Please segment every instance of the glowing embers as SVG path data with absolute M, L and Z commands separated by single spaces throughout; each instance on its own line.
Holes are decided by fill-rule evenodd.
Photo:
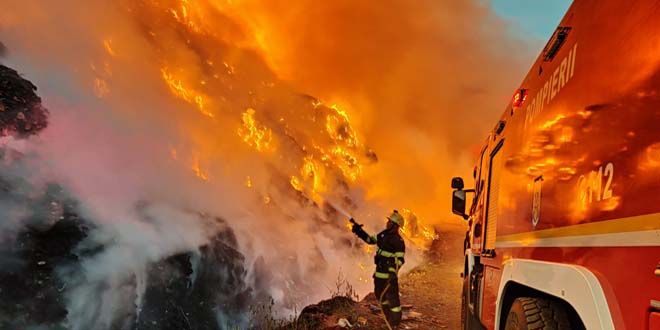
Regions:
M 360 176 L 362 169 L 356 150 L 362 149 L 356 133 L 351 124 L 347 113 L 334 104 L 327 108 L 329 112 L 326 117 L 326 130 L 330 139 L 334 142 L 334 146 L 323 148 L 317 145 L 313 146 L 321 153 L 321 160 L 332 163 L 341 171 L 345 178 L 354 183 Z M 316 100 L 312 103 L 316 110 L 323 105 L 320 101 Z
M 324 180 L 324 176 L 325 170 L 323 164 L 316 162 L 310 154 L 303 159 L 303 163 L 300 169 L 300 176 L 292 175 L 290 179 L 290 184 L 295 190 L 303 193 L 313 200 L 321 204 L 323 200 L 321 194 L 327 190 Z
M 163 79 L 169 87 L 171 92 L 176 96 L 181 99 L 191 104 L 195 105 L 199 112 L 206 116 L 213 118 L 214 114 L 206 109 L 206 102 L 202 94 L 194 89 L 189 87 L 186 87 L 181 79 L 174 76 L 174 74 L 170 72 L 168 68 L 161 68 L 161 74 Z
M 290 181 L 290 185 L 297 191 L 302 192 L 303 190 L 303 186 L 299 178 L 295 176 L 291 176 Z
M 361 174 L 362 168 L 358 161 L 357 157 L 356 157 L 348 150 L 339 146 L 335 146 L 331 151 L 333 157 L 336 161 L 335 163 L 339 168 L 342 172 L 346 178 L 353 182 L 357 180 Z
M 191 168 L 197 178 L 203 181 L 209 181 L 209 176 L 208 172 L 201 167 L 200 161 L 199 157 L 193 157 Z
M 303 160 L 303 165 L 301 168 L 301 174 L 303 179 L 308 182 L 311 182 L 313 192 L 318 193 L 324 192 L 326 189 L 324 182 L 324 170 L 323 165 L 315 161 L 312 156 L 306 156 Z
M 169 11 L 176 20 L 183 25 L 195 32 L 201 32 L 201 28 L 192 20 L 193 12 L 199 14 L 200 12 L 199 8 L 191 4 L 191 1 L 187 0 L 180 0 L 181 5 L 176 8 L 171 8 Z
M 189 154 L 185 152 L 180 153 L 176 148 L 170 146 L 169 150 L 169 154 L 170 158 L 174 161 L 181 161 L 188 164 L 187 166 L 199 180 L 204 181 L 210 181 L 210 176 L 207 170 L 203 168 L 201 159 L 198 152 L 193 152 Z
M 94 94 L 99 98 L 104 98 L 110 94 L 110 90 L 106 81 L 106 80 L 99 78 L 95 78 L 94 81 Z
M 90 64 L 90 68 L 96 77 L 94 78 L 93 85 L 93 89 L 94 95 L 100 99 L 105 98 L 110 95 L 111 92 L 108 81 L 112 76 L 112 71 L 111 66 L 109 62 L 106 61 L 101 64 L 103 65 L 98 65 L 93 62 Z M 104 43 L 108 41 L 104 41 Z
M 117 55 L 112 45 L 112 40 L 110 39 L 105 39 L 104 41 L 103 39 L 103 44 L 104 48 L 108 54 L 108 55 L 113 56 L 113 57 Z
M 265 126 L 258 123 L 255 117 L 255 110 L 249 107 L 242 115 L 242 125 L 238 128 L 237 132 L 244 142 L 253 147 L 259 152 L 270 151 L 274 150 L 273 139 L 273 135 L 271 130 Z
M 329 108 L 333 110 L 333 112 L 327 115 L 326 128 L 329 135 L 333 140 L 341 142 L 348 147 L 357 147 L 359 143 L 356 134 L 349 121 L 347 113 L 339 108 L 335 103 Z M 318 107 L 316 103 L 314 107 Z

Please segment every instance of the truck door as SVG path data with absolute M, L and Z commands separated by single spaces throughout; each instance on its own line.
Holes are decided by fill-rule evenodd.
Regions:
M 501 174 L 503 164 L 501 152 L 504 140 L 500 140 L 490 155 L 486 208 L 485 221 L 483 233 L 483 246 L 481 256 L 481 262 L 482 266 L 481 271 L 479 285 L 480 316 L 483 324 L 494 324 L 495 310 L 493 302 L 496 301 L 497 292 L 492 289 L 499 285 L 499 269 L 489 260 L 495 256 L 495 246 L 497 234 L 497 224 L 499 215 Z
M 491 157 L 489 169 L 488 187 L 487 198 L 486 217 L 484 233 L 484 241 L 482 255 L 489 256 L 493 256 L 495 247 L 497 223 L 499 211 L 498 207 L 499 203 L 499 194 L 501 170 L 502 164 L 500 151 L 503 145 L 504 140 L 501 140 L 492 152 L 490 156 Z
M 488 297 L 484 300 L 484 281 L 488 279 L 484 276 L 490 272 L 489 267 L 484 264 L 484 258 L 488 258 L 494 255 L 498 209 L 498 203 L 500 176 L 502 163 L 501 156 L 502 141 L 492 149 L 486 147 L 481 154 L 479 173 L 476 184 L 477 190 L 477 202 L 476 211 L 473 215 L 473 251 L 477 250 L 475 255 L 480 257 L 475 261 L 475 265 L 469 276 L 470 308 L 474 315 L 480 318 L 484 324 L 489 324 L 483 317 L 484 308 L 483 301 L 492 301 Z M 486 314 L 491 315 L 491 308 L 487 308 Z

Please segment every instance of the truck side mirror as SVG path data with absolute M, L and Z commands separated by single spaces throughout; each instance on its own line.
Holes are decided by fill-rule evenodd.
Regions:
M 461 216 L 465 219 L 467 220 L 469 218 L 467 214 L 465 214 L 466 204 L 466 191 L 461 189 L 459 190 L 454 190 L 453 192 L 452 205 L 452 212 L 457 215 Z
M 462 178 L 460 177 L 454 177 L 453 179 L 452 177 L 451 187 L 452 189 L 456 189 L 461 190 L 464 188 L 464 183 Z

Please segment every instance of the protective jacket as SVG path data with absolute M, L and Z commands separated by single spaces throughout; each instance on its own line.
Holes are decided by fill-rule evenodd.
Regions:
M 356 230 L 356 235 L 368 244 L 376 244 L 378 248 L 375 255 L 374 260 L 376 267 L 375 278 L 388 278 L 391 276 L 397 276 L 399 270 L 405 261 L 405 244 L 397 229 L 386 229 L 380 232 L 379 234 L 370 236 L 359 226 L 359 230 Z

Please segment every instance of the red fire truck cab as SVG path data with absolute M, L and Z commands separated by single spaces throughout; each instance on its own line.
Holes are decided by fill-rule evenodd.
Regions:
M 660 0 L 575 0 L 530 70 L 485 141 L 474 171 L 474 189 L 464 190 L 462 178 L 453 178 L 453 212 L 464 217 L 470 225 L 466 236 L 463 299 L 463 322 L 465 329 L 660 329 Z M 472 199 L 471 206 L 466 211 L 466 195 Z

